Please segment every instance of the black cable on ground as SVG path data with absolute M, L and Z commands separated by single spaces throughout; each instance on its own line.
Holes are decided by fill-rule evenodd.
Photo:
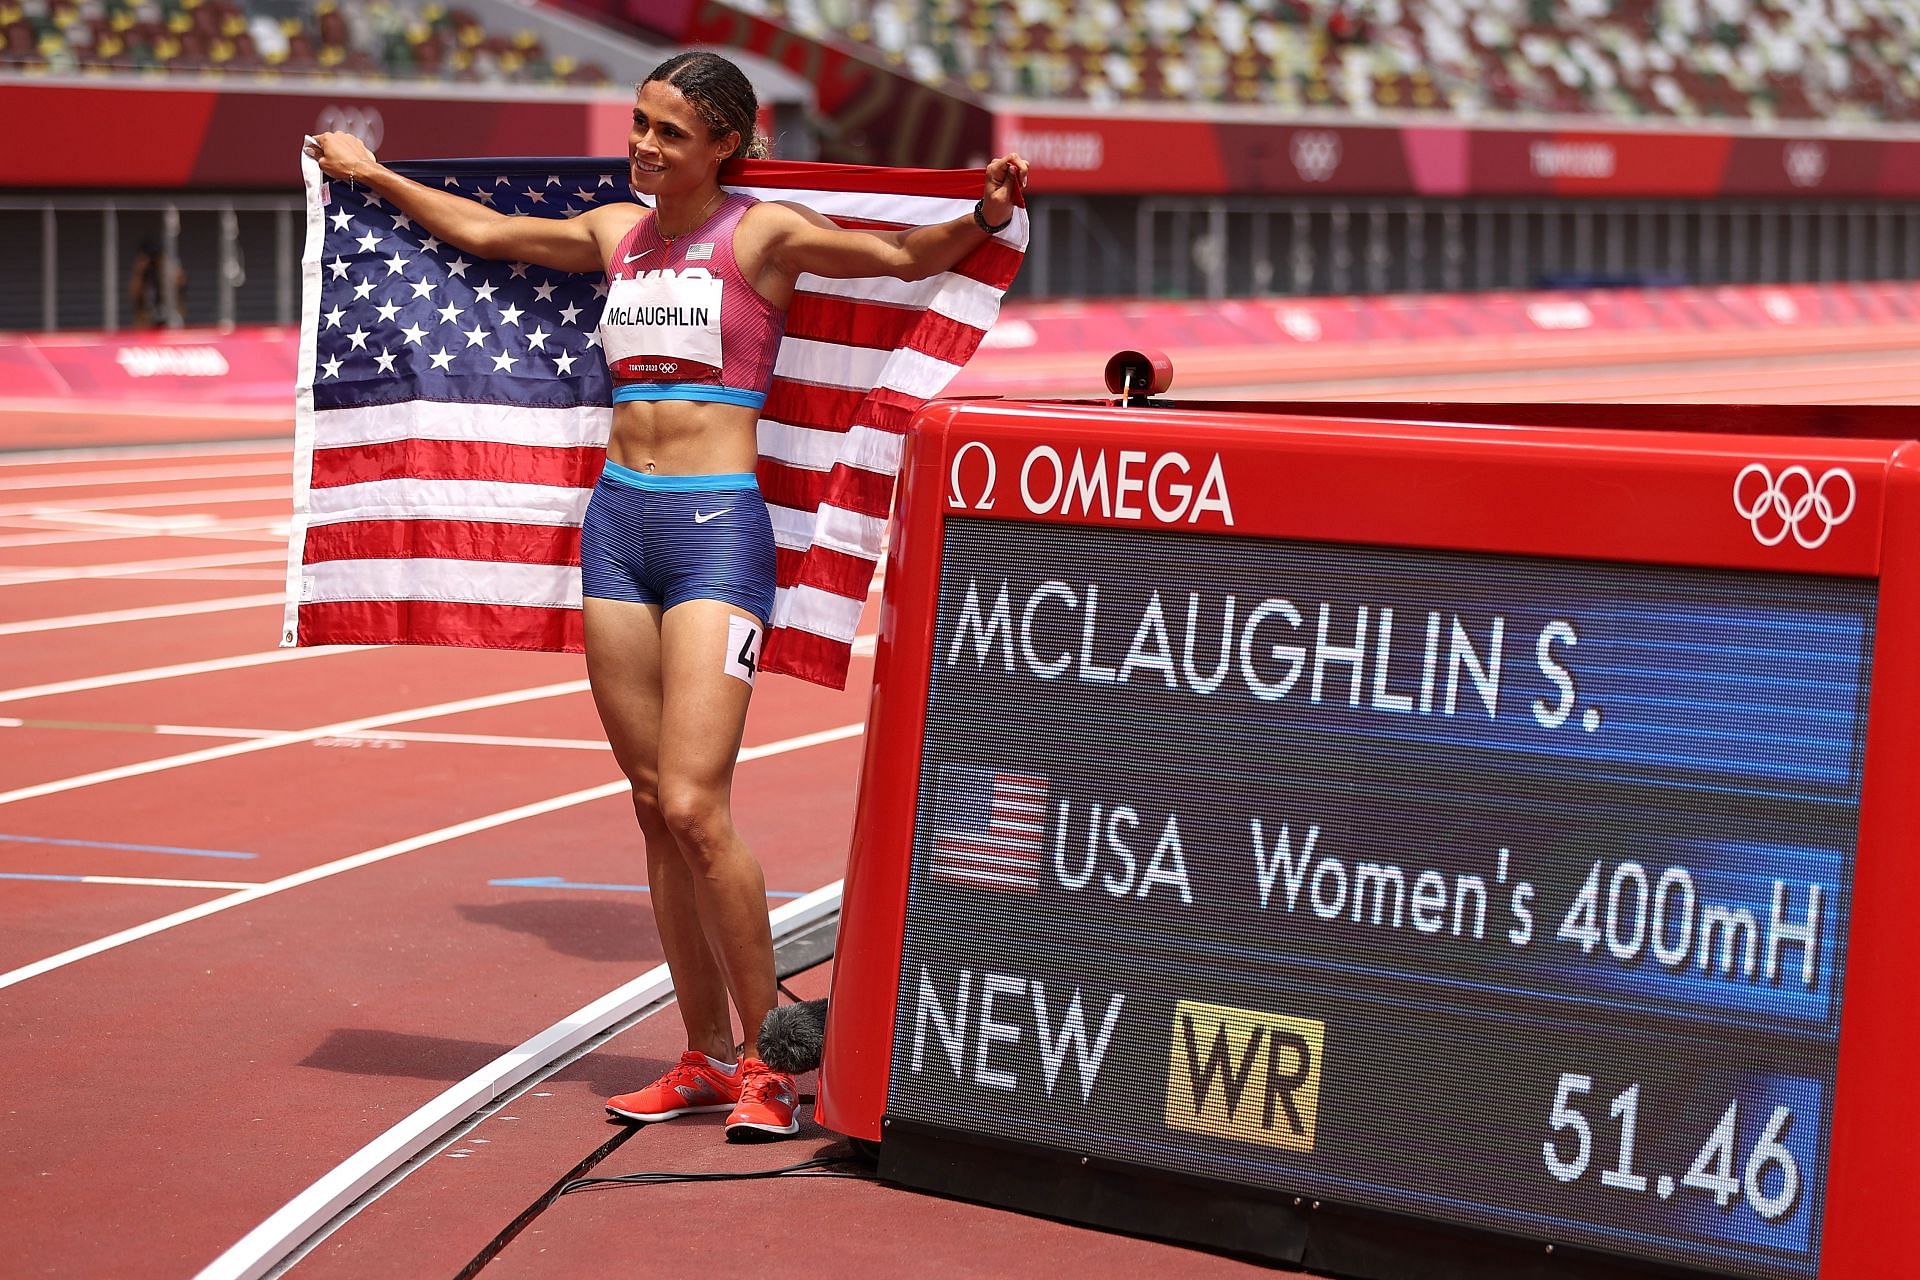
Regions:
M 471 1280 L 566 1190 L 570 1184 L 579 1179 L 636 1134 L 641 1126 L 632 1126 L 623 1129 L 576 1164 L 551 1185 L 549 1189 L 512 1220 L 456 1275 L 455 1280 Z
M 812 1178 L 844 1178 L 868 1181 L 876 1180 L 869 1166 L 857 1154 L 843 1153 L 816 1157 L 796 1164 L 771 1170 L 751 1171 L 684 1172 L 652 1171 L 605 1177 L 577 1177 L 558 1190 L 559 1195 L 625 1185 L 649 1185 L 682 1182 L 722 1182 L 760 1180 L 783 1177 Z

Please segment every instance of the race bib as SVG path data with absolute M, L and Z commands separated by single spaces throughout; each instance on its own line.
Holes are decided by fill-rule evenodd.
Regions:
M 611 373 L 621 380 L 698 381 L 716 377 L 723 367 L 720 324 L 723 282 L 702 271 L 697 275 L 664 271 L 612 282 L 599 330 Z

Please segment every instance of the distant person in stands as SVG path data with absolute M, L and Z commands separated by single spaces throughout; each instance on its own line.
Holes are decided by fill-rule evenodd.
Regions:
M 923 279 L 947 270 L 1009 224 L 1028 166 L 1016 155 L 991 161 L 975 209 L 944 223 L 895 229 L 846 229 L 801 205 L 727 192 L 717 178 L 726 160 L 763 154 L 756 136 L 757 97 L 745 75 L 725 57 L 699 51 L 668 58 L 638 86 L 628 141 L 629 185 L 643 203 L 611 203 L 563 218 L 506 216 L 462 195 L 416 183 L 385 168 L 354 135 L 332 131 L 310 140 L 307 151 L 329 177 L 363 185 L 445 243 L 467 253 L 608 277 L 609 293 L 599 332 L 613 378 L 614 413 L 604 470 L 585 513 L 580 545 L 586 663 L 601 723 L 627 779 L 647 852 L 649 893 L 688 1041 L 678 1064 L 657 1082 L 607 1102 L 612 1115 L 648 1123 L 700 1112 L 725 1112 L 728 1140 L 755 1141 L 797 1133 L 795 1080 L 764 1063 L 756 1039 L 777 995 L 764 872 L 733 824 L 730 790 L 763 636 L 775 599 L 775 542 L 768 509 L 756 483 L 757 427 L 798 277 Z M 728 1001 L 746 1037 L 736 1042 Z
M 127 290 L 135 328 L 176 327 L 185 323 L 185 298 L 186 274 L 178 260 L 169 260 L 156 241 L 149 239 L 142 242 L 132 264 Z M 166 279 L 170 272 L 172 297 L 170 306 Z

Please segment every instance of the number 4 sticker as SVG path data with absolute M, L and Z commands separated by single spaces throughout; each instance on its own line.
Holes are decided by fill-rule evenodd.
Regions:
M 757 673 L 762 634 L 759 624 L 748 618 L 736 615 L 730 617 L 728 637 L 723 668 L 726 674 L 734 676 L 753 686 Z

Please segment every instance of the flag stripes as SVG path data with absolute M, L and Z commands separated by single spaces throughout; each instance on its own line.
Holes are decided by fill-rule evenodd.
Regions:
M 288 566 L 287 643 L 423 643 L 542 649 L 579 647 L 578 529 L 610 429 L 609 382 L 595 327 L 608 292 L 603 278 L 477 259 L 435 240 L 374 194 L 327 183 L 307 161 L 308 219 L 296 454 L 296 509 Z M 761 666 L 839 688 L 883 543 L 907 421 L 974 354 L 1020 264 L 1028 224 L 1022 208 L 1011 225 L 946 272 L 919 281 L 799 279 L 760 428 L 758 477 L 775 526 L 779 589 Z M 848 227 L 891 230 L 970 215 L 981 186 L 980 173 L 743 161 L 722 174 L 728 189 L 805 204 Z M 401 167 L 426 185 L 484 199 L 502 213 L 555 217 L 629 199 L 619 161 L 446 161 Z

